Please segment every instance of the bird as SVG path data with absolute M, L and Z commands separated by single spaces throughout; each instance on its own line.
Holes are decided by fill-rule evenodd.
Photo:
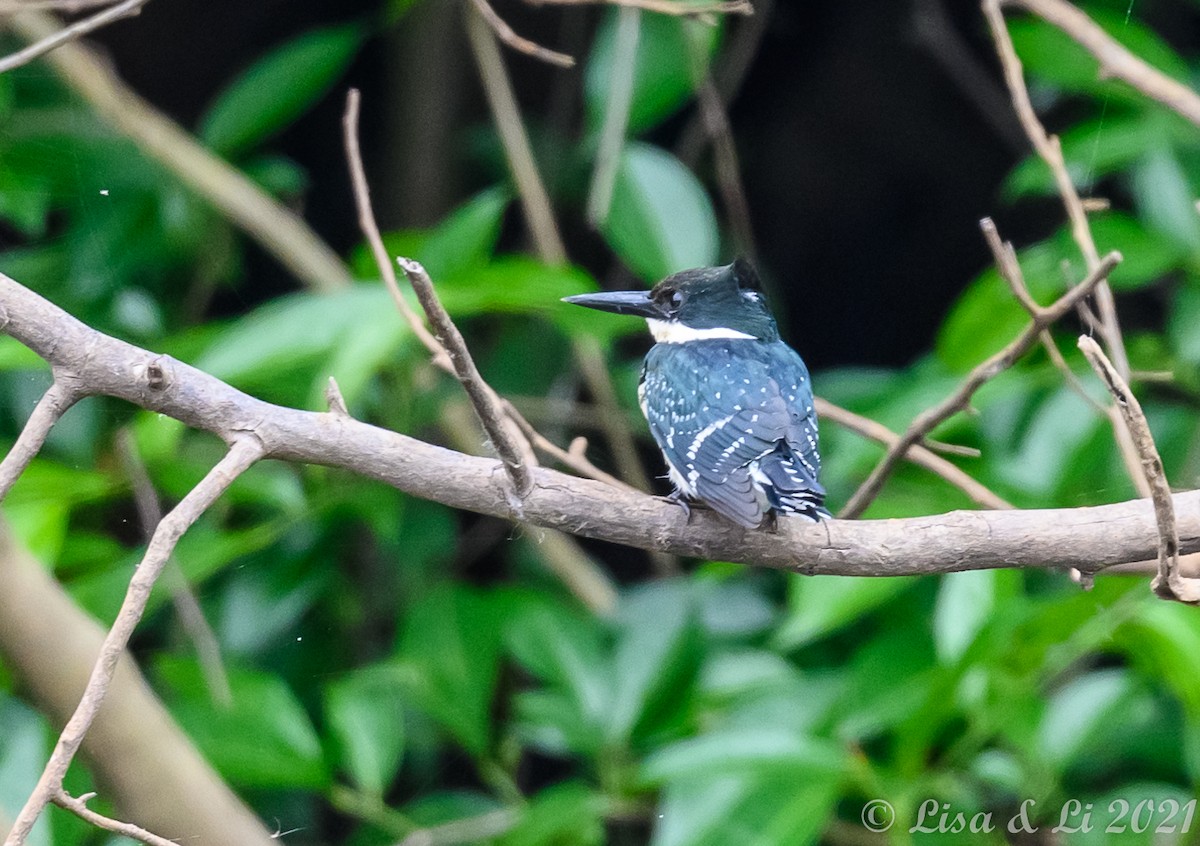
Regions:
M 739 257 L 730 265 L 685 270 L 666 277 L 650 290 L 581 294 L 563 298 L 564 302 L 609 312 L 644 317 L 655 343 L 646 355 L 638 387 L 639 404 L 665 460 L 674 490 L 669 499 L 682 505 L 690 519 L 688 500 L 700 502 L 744 528 L 774 527 L 778 515 L 798 515 L 814 522 L 830 517 L 821 483 L 818 425 L 809 373 L 801 357 L 782 340 L 751 262 Z

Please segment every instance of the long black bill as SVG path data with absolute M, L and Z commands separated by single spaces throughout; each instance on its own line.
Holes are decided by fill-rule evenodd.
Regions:
M 651 318 L 663 319 L 667 316 L 659 305 L 652 300 L 648 291 L 621 291 L 576 295 L 563 298 L 564 302 L 613 313 Z

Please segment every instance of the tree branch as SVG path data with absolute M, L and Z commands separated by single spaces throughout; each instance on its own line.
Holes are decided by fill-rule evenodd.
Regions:
M 657 498 L 535 467 L 531 492 L 522 503 L 524 522 L 628 546 L 815 574 L 887 576 L 1004 567 L 1076 567 L 1090 573 L 1114 564 L 1154 557 L 1158 542 L 1152 506 L 1143 500 L 1086 508 L 1029 511 L 961 512 L 900 520 L 807 522 L 783 519 L 778 533 L 742 530 L 708 511 L 695 509 L 690 524 L 676 507 Z M 116 397 L 226 438 L 252 434 L 261 442 L 263 457 L 340 467 L 383 482 L 412 495 L 454 507 L 505 518 L 512 514 L 502 465 L 495 459 L 465 455 L 335 414 L 291 409 L 259 401 L 192 367 L 98 333 L 0 273 L 0 303 L 11 317 L 5 330 L 62 372 L 74 373 L 90 392 Z M 1175 496 L 1181 552 L 1200 551 L 1200 491 Z M 1069 309 L 1069 298 L 1084 294 L 1085 282 L 1059 304 Z M 146 373 L 157 367 L 157 375 L 147 382 Z
M 1147 421 L 1136 397 L 1093 339 L 1083 334 L 1077 344 L 1115 399 L 1141 460 L 1141 466 L 1151 491 L 1158 532 L 1158 573 L 1152 583 L 1152 588 L 1160 597 L 1194 605 L 1200 604 L 1200 580 L 1185 577 L 1180 573 L 1179 562 L 1180 543 L 1173 501 L 1160 457 Z
M 69 41 L 77 39 L 118 20 L 137 15 L 147 0 L 126 0 L 93 15 L 49 34 L 39 39 L 25 48 L 0 60 L 0 74 L 4 73 L 26 64 L 53 50 Z
M 975 502 L 985 508 L 1001 510 L 1012 509 L 1013 506 L 955 465 L 920 444 L 912 444 L 904 454 L 904 458 L 932 472 L 964 492 Z M 880 423 L 840 407 L 820 397 L 815 397 L 814 406 L 819 419 L 836 423 L 862 436 L 893 449 L 898 443 L 901 436 Z
M 473 360 L 461 334 L 438 299 L 428 274 L 420 263 L 406 258 L 397 258 L 399 265 L 405 272 L 441 343 L 445 346 L 454 366 L 455 374 L 465 390 L 482 425 L 502 460 L 514 486 L 517 496 L 522 498 L 528 494 L 533 484 L 528 467 L 522 457 L 519 447 L 505 423 L 502 410 L 494 392 L 486 385 Z M 519 514 L 519 503 L 514 503 L 514 510 Z
M 537 59 L 562 68 L 572 68 L 575 64 L 575 60 L 572 56 L 549 49 L 517 34 L 511 27 L 491 6 L 486 0 L 472 0 L 475 9 L 500 40 L 513 49 Z
M 51 801 L 56 805 L 75 814 L 92 825 L 97 827 L 152 846 L 180 846 L 176 842 L 159 836 L 136 825 L 112 819 L 88 808 L 86 802 L 94 793 L 76 798 L 71 796 L 60 788 L 52 797 Z
M 1184 84 L 1168 76 L 1144 62 L 1109 35 L 1084 12 L 1063 0 L 1001 0 L 1003 5 L 1023 8 L 1058 28 L 1093 55 L 1099 61 L 1101 75 L 1121 79 L 1148 97 L 1162 104 L 1194 124 L 1200 127 L 1200 95 Z
M 80 398 L 80 395 L 57 378 L 39 401 L 14 445 L 0 464 L 0 500 L 6 497 L 11 488 L 43 446 L 50 431 L 66 411 Z
M 530 5 L 539 6 L 550 5 L 565 6 L 588 5 L 614 5 L 620 7 L 629 7 L 656 13 L 682 17 L 706 16 L 714 14 L 729 14 L 752 15 L 754 10 L 749 0 L 712 0 L 708 2 L 681 2 L 677 0 L 526 0 Z
M 102 704 L 128 640 L 143 614 L 153 586 L 181 536 L 236 478 L 263 455 L 263 446 L 251 433 L 233 435 L 229 452 L 180 502 L 160 523 L 131 581 L 119 613 L 107 635 L 83 696 L 73 715 L 63 730 L 37 785 L 16 819 L 3 846 L 22 846 L 44 808 L 62 788 L 64 776 Z M 73 354 L 83 354 L 85 365 L 90 356 L 85 346 Z
M 974 393 L 989 380 L 1010 367 L 1037 342 L 1043 329 L 1057 321 L 1093 290 L 1120 261 L 1120 253 L 1112 252 L 1103 258 L 1098 267 L 1081 282 L 1049 306 L 1038 309 L 1025 329 L 1009 345 L 977 366 L 951 395 L 935 406 L 920 413 L 901 438 L 892 446 L 838 515 L 845 519 L 859 516 L 878 494 L 891 471 L 908 448 L 919 442 L 936 427 L 967 406 Z
M 157 698 L 127 652 L 118 665 L 103 706 L 82 744 L 91 772 L 113 800 L 121 816 L 148 829 L 189 843 L 236 844 L 240 846 L 273 846 L 268 832 L 204 759 Z M 106 632 L 68 596 L 47 567 L 19 545 L 4 521 L 0 520 L 0 643 L 0 658 L 24 696 L 58 726 L 64 725 L 78 705 Z M 0 819 L 0 838 L 8 831 L 12 821 Z
M 1014 47 L 1001 10 L 1001 0 L 983 0 L 982 8 L 991 30 L 1013 104 L 1021 124 L 1034 149 L 1050 168 L 1070 223 L 1073 237 L 1083 256 L 1089 273 L 1095 271 L 1101 260 L 1090 229 L 1086 211 L 1067 169 L 1058 137 L 1047 134 L 1034 109 L 1024 80 L 1022 65 Z M 1127 378 L 1129 366 L 1112 293 L 1105 279 L 1101 279 L 1094 290 L 1100 318 L 1099 328 L 1120 373 Z

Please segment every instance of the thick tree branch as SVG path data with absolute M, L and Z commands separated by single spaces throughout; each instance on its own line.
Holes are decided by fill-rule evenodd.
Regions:
M 522 504 L 526 523 L 639 548 L 786 569 L 806 573 L 885 576 L 1005 567 L 1072 567 L 1091 573 L 1114 564 L 1155 557 L 1158 539 L 1152 506 L 1143 500 L 1086 508 L 1033 511 L 958 512 L 904 520 L 804 522 L 784 519 L 778 533 L 740 530 L 712 513 L 697 509 L 689 524 L 678 508 L 662 500 L 542 468 L 534 468 L 533 488 Z M 259 401 L 192 367 L 98 333 L 0 273 L 0 303 L 11 315 L 6 331 L 63 372 L 75 373 L 90 392 L 117 397 L 228 439 L 251 433 L 262 443 L 263 457 L 340 467 L 386 483 L 415 496 L 498 517 L 512 517 L 503 465 L 494 459 L 464 455 L 335 414 L 295 410 Z M 1175 496 L 1181 552 L 1200 551 L 1200 491 Z
M 974 393 L 985 383 L 1010 367 L 1036 343 L 1044 329 L 1060 319 L 1093 290 L 1120 261 L 1120 253 L 1113 252 L 1104 257 L 1096 269 L 1081 282 L 1049 306 L 1038 309 L 1025 329 L 1007 346 L 977 366 L 949 397 L 918 415 L 903 436 L 891 447 L 840 513 L 838 517 L 851 518 L 859 516 L 878 494 L 891 471 L 910 447 L 918 443 L 937 426 L 966 407 Z
M 231 444 L 229 452 L 180 502 L 160 523 L 131 581 L 120 611 L 108 633 L 80 703 L 63 730 L 37 785 L 16 819 L 3 846 L 22 846 L 45 806 L 62 790 L 63 778 L 101 706 L 132 632 L 142 617 L 153 586 L 182 535 L 236 478 L 263 455 L 263 446 L 251 433 L 238 432 L 228 434 Z M 87 347 L 73 352 L 85 355 L 85 363 L 90 357 Z

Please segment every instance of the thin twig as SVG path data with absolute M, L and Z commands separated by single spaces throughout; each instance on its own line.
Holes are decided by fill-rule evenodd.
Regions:
M 708 16 L 714 14 L 727 14 L 754 15 L 754 10 L 749 0 L 713 0 L 709 2 L 679 2 L 679 0 L 526 0 L 530 5 L 539 6 L 549 5 L 566 6 L 589 5 L 613 5 L 624 8 L 633 8 L 661 14 L 683 17 Z
M 914 442 L 904 454 L 904 458 L 930 471 L 961 490 L 977 504 L 990 509 L 1010 509 L 1014 507 L 952 463 L 934 453 L 924 446 Z M 814 407 L 819 418 L 839 425 L 862 436 L 891 448 L 899 442 L 901 436 L 880 423 L 840 407 L 817 396 L 814 400 Z
M 502 399 L 506 413 L 522 431 L 531 444 L 537 449 L 582 476 L 605 482 L 612 485 L 630 490 L 639 490 L 633 486 L 595 466 L 583 455 L 586 448 L 586 439 L 578 438 L 573 443 L 584 442 L 581 449 L 563 449 L 538 432 L 529 422 L 509 401 Z
M 59 788 L 51 798 L 52 803 L 71 812 L 95 827 L 153 846 L 179 846 L 178 842 L 162 837 L 133 824 L 116 820 L 105 816 L 88 808 L 86 802 L 94 793 L 75 798 Z
M 153 586 L 182 535 L 232 483 L 264 454 L 263 444 L 252 434 L 234 440 L 225 456 L 160 522 L 132 579 L 117 617 L 109 630 L 78 707 L 60 735 L 53 752 L 35 788 L 19 814 L 3 846 L 22 846 L 45 806 L 61 791 L 64 776 L 102 704 L 121 656 L 134 629 L 142 617 Z
M 164 581 L 171 595 L 173 606 L 183 628 L 194 647 L 208 693 L 216 706 L 227 709 L 233 704 L 232 692 L 218 641 L 186 576 L 172 555 L 164 572 Z M 124 428 L 118 434 L 116 440 L 117 451 L 130 479 L 142 529 L 148 544 L 162 519 L 162 509 L 158 496 L 130 429 Z
M 484 429 L 501 459 L 519 498 L 523 498 L 532 490 L 533 480 L 526 462 L 517 443 L 505 422 L 505 415 L 493 392 L 486 384 L 478 370 L 462 336 L 438 298 L 428 274 L 420 263 L 400 256 L 396 261 L 406 274 L 438 338 L 447 351 L 454 366 L 456 376 L 464 388 Z M 514 502 L 514 510 L 519 511 L 519 505 Z
M 1099 72 L 1101 76 L 1121 79 L 1148 97 L 1159 102 L 1194 124 L 1200 127 L 1200 95 L 1184 84 L 1155 69 L 1133 54 L 1108 34 L 1084 12 L 1063 0 L 1003 0 L 1004 5 L 1022 7 L 1060 29 L 1097 59 L 1100 65 Z
M 0 0 L 0 15 L 7 15 L 27 11 L 55 11 L 68 14 L 72 14 L 87 9 L 102 6 L 113 6 L 116 0 Z
M 1138 454 L 1119 411 L 1115 407 L 1102 405 L 1095 400 L 1071 370 L 1058 349 L 1049 328 L 1043 328 L 1038 338 L 1054 364 L 1062 374 L 1068 385 L 1092 407 L 1110 422 L 1119 451 L 1128 473 L 1135 487 L 1142 496 L 1150 496 L 1149 486 L 1141 469 Z M 1003 242 L 991 218 L 984 218 L 980 224 L 1001 275 L 1005 280 L 1016 298 L 1035 320 L 1043 309 L 1032 297 L 1027 287 L 1012 243 Z
M 492 33 L 481 16 L 474 11 L 467 11 L 467 33 L 483 86 L 518 192 L 526 222 L 538 253 L 544 262 L 554 265 L 565 264 L 566 252 L 556 224 L 548 195 L 539 173 L 503 60 Z
M 1048 135 L 1036 114 L 1024 80 L 1022 64 L 1016 52 L 1001 10 L 1001 0 L 983 0 L 983 7 L 1004 71 L 1005 80 L 1017 115 L 1034 149 L 1051 170 L 1071 226 L 1072 235 L 1083 256 L 1089 273 L 1095 271 L 1100 261 L 1085 209 L 1066 166 L 1058 136 Z M 1095 298 L 1099 309 L 1101 334 L 1120 373 L 1127 378 L 1129 366 L 1112 292 L 1105 279 L 1095 288 Z
M 36 41 L 25 48 L 0 60 L 0 74 L 4 73 L 26 64 L 55 49 L 68 41 L 80 38 L 96 30 L 123 18 L 137 15 L 147 0 L 125 0 L 125 1 L 61 29 Z
M 1095 271 L 1090 272 L 1086 278 L 1049 306 L 1039 309 L 1038 313 L 1018 336 L 1003 349 L 977 366 L 953 393 L 935 406 L 919 414 L 898 442 L 892 446 L 837 516 L 850 519 L 859 516 L 878 494 L 892 470 L 909 447 L 918 442 L 944 421 L 967 406 L 974 393 L 986 382 L 1011 366 L 1036 343 L 1042 330 L 1074 308 L 1076 303 L 1093 291 L 1095 287 L 1120 262 L 1120 253 L 1112 252 L 1104 257 Z
M 572 56 L 549 49 L 517 34 L 511 27 L 491 6 L 486 0 L 472 0 L 474 7 L 491 28 L 498 38 L 513 49 L 537 59 L 562 68 L 572 68 L 575 64 L 575 60 Z
M 1160 456 L 1141 406 L 1126 382 L 1116 370 L 1095 341 L 1087 335 L 1080 335 L 1078 346 L 1113 396 L 1117 407 L 1121 412 L 1141 460 L 1141 466 L 1150 487 L 1158 532 L 1158 573 L 1152 583 L 1152 589 L 1160 597 L 1194 605 L 1200 604 L 1200 580 L 1186 578 L 1179 571 L 1179 536 L 1172 498 Z
M 299 215 L 276 200 L 235 168 L 201 145 L 197 140 L 129 88 L 108 65 L 79 43 L 69 43 L 45 57 L 66 84 L 95 110 L 96 114 L 133 142 L 145 155 L 154 160 L 256 241 L 306 286 L 318 291 L 340 291 L 352 282 L 350 273 L 338 255 L 314 233 Z M 29 40 L 40 40 L 60 29 L 54 17 L 35 11 L 14 16 L 4 24 Z
M 612 53 L 611 70 L 606 81 L 608 86 L 605 108 L 586 205 L 587 221 L 595 228 L 603 227 L 608 217 L 626 135 L 633 96 L 637 55 L 641 26 L 641 10 L 624 5 L 619 9 Z
M 418 339 L 433 355 L 435 365 L 452 373 L 452 364 L 445 350 L 429 331 L 404 297 L 378 227 L 373 210 L 358 137 L 358 129 L 361 97 L 358 89 L 352 88 L 348 91 L 343 119 L 343 137 L 359 225 L 371 249 L 377 268 L 397 308 Z
M 80 398 L 81 394 L 56 379 L 36 405 L 19 437 L 0 464 L 0 502 L 4 499 L 17 480 L 41 449 L 51 429 L 68 409 Z

